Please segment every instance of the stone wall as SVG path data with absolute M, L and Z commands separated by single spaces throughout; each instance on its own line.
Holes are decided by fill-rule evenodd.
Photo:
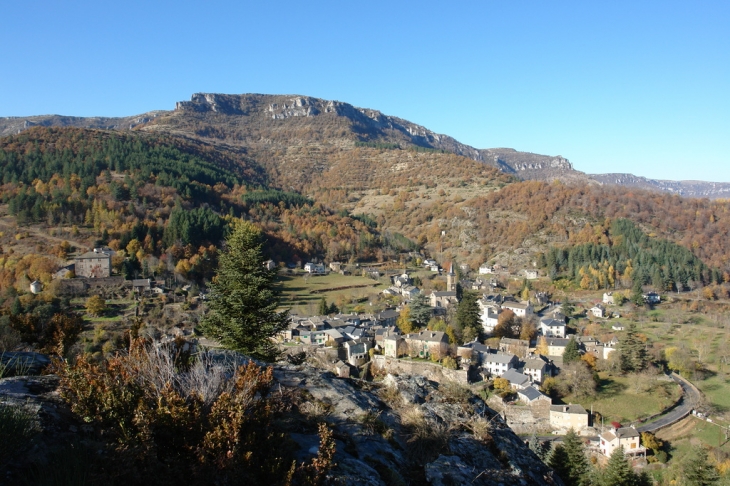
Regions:
M 406 359 L 397 359 L 380 355 L 374 355 L 372 363 L 373 371 L 386 372 L 384 373 L 411 375 L 419 375 L 436 382 L 453 381 L 467 384 L 467 370 L 453 370 L 444 368 L 440 364 Z
M 517 434 L 530 434 L 534 433 L 543 434 L 547 434 L 551 433 L 553 429 L 549 422 L 549 403 L 537 403 L 532 405 L 514 404 L 515 405 L 504 403 L 500 397 L 492 395 L 487 402 L 490 407 L 499 412 L 506 418 L 507 425 Z

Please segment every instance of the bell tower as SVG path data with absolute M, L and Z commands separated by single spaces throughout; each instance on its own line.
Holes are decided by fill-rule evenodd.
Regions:
M 453 262 L 451 262 L 447 276 L 447 283 L 446 290 L 450 292 L 455 292 L 458 281 L 457 275 L 455 274 L 453 266 Z

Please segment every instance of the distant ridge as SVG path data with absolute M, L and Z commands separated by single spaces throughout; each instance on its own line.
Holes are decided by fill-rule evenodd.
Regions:
M 56 115 L 0 118 L 0 136 L 14 135 L 34 126 L 70 126 L 84 128 L 115 130 L 153 130 L 247 147 L 268 140 L 286 147 L 286 136 L 299 137 L 303 130 L 312 130 L 319 139 L 341 144 L 363 143 L 406 148 L 443 151 L 466 157 L 495 167 L 504 172 L 525 180 L 561 181 L 567 183 L 613 185 L 667 192 L 687 197 L 712 198 L 724 198 L 730 196 L 730 183 L 717 182 L 656 180 L 629 174 L 602 174 L 590 175 L 575 169 L 567 158 L 523 152 L 508 148 L 478 149 L 462 143 L 450 136 L 436 133 L 424 127 L 397 117 L 385 115 L 378 110 L 356 107 L 348 103 L 297 95 L 288 95 L 196 93 L 187 101 L 179 101 L 173 111 L 158 110 L 127 117 L 75 117 Z

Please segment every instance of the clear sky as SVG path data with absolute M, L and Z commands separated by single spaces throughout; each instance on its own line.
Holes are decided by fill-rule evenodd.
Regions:
M 730 181 L 730 2 L 726 1 L 489 1 L 457 2 L 429 1 L 216 1 L 30 1 L 1 3 L 0 116 L 22 116 L 43 114 L 122 116 L 172 107 L 196 92 L 299 94 L 343 101 L 403 118 L 478 148 L 505 147 L 568 158 L 576 169 L 591 173 L 628 172 L 653 178 Z

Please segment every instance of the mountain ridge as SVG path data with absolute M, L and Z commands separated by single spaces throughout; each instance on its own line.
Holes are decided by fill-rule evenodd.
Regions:
M 423 126 L 395 116 L 385 115 L 379 110 L 357 107 L 349 103 L 300 95 L 194 93 L 189 101 L 179 101 L 173 110 L 155 110 L 127 117 L 78 117 L 58 115 L 44 115 L 0 118 L 0 136 L 16 134 L 34 126 L 65 126 L 117 130 L 143 130 L 164 131 L 195 138 L 207 138 L 236 145 L 257 142 L 255 129 L 246 129 L 244 125 L 253 121 L 276 132 L 281 128 L 270 123 L 299 121 L 299 125 L 310 125 L 321 129 L 320 138 L 332 138 L 347 142 L 391 145 L 406 148 L 444 151 L 482 162 L 523 180 L 537 180 L 594 185 L 616 185 L 702 198 L 723 198 L 730 195 L 730 183 L 702 181 L 676 181 L 653 179 L 631 174 L 589 174 L 575 169 L 572 163 L 565 157 L 536 154 L 509 148 L 478 149 L 462 143 L 450 136 L 434 132 Z M 312 120 L 323 116 L 324 123 L 300 123 L 304 119 Z

